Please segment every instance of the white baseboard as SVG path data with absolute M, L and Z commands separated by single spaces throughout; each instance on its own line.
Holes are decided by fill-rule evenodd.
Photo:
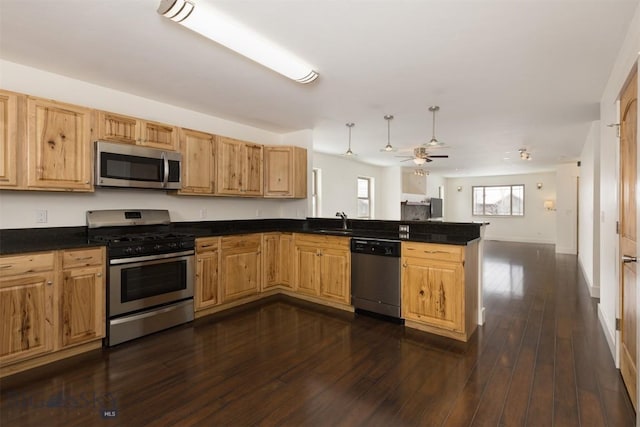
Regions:
M 616 361 L 615 336 L 615 331 L 611 331 L 608 326 L 606 322 L 604 314 L 601 310 L 601 304 L 598 304 L 598 317 L 610 350 L 614 362 Z
M 594 286 L 591 282 L 589 277 L 586 273 L 585 269 L 582 262 L 580 258 L 578 256 L 578 264 L 580 268 L 588 289 L 591 297 L 594 298 L 600 298 L 600 287 L 598 286 Z
M 566 247 L 556 246 L 556 253 L 563 254 L 577 255 L 577 251 L 575 247 Z
M 500 241 L 511 242 L 527 243 L 550 244 L 555 245 L 555 241 L 547 239 L 538 239 L 529 237 L 507 236 L 486 236 L 485 234 L 484 240 Z

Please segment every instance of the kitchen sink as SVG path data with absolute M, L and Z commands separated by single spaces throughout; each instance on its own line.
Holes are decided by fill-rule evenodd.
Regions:
M 348 229 L 336 228 L 334 229 L 318 229 L 314 230 L 315 232 L 331 234 L 351 235 L 354 231 L 352 229 Z

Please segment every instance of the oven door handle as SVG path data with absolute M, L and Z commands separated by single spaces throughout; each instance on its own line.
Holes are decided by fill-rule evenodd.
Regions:
M 190 250 L 189 251 L 177 252 L 170 253 L 157 255 L 153 255 L 138 257 L 131 258 L 113 259 L 109 261 L 109 265 L 118 265 L 127 264 L 139 262 L 168 259 L 173 258 L 178 258 L 184 256 L 194 255 L 196 251 Z
M 169 175 L 169 160 L 167 157 L 167 153 L 163 151 L 161 154 L 161 158 L 163 162 L 163 181 L 162 186 L 163 188 L 167 187 L 168 183 Z

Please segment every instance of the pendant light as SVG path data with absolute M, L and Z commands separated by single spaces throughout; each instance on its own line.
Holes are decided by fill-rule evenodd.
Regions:
M 390 142 L 390 124 L 391 120 L 395 117 L 392 115 L 385 115 L 384 118 L 387 122 L 388 134 L 388 138 L 387 145 L 382 149 L 379 151 L 388 152 L 393 152 L 397 150 L 393 148 L 393 147 Z
M 435 136 L 435 120 L 436 112 L 439 111 L 440 107 L 438 106 L 429 106 L 429 111 L 433 113 L 432 124 L 432 137 L 431 139 L 426 145 L 431 147 L 444 145 L 438 141 Z
M 348 150 L 342 155 L 347 156 L 355 156 L 355 154 L 351 149 L 351 130 L 354 125 L 355 127 L 355 124 L 350 122 L 351 123 L 346 123 L 346 125 L 348 128 Z

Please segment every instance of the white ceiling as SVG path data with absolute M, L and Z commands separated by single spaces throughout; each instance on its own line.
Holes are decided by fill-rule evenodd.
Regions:
M 448 176 L 506 174 L 550 170 L 557 164 L 577 160 L 591 121 L 598 119 L 600 97 L 639 0 L 499 0 L 438 1 L 426 0 L 193 0 L 210 3 L 313 65 L 321 76 L 309 85 L 300 85 L 230 51 L 156 14 L 160 0 L 0 0 L 0 58 L 276 132 L 313 129 L 315 150 L 337 154 L 346 151 L 348 131 L 344 123 L 353 122 L 352 145 L 359 161 L 383 165 L 408 165 L 392 155 L 378 151 L 387 143 L 386 113 L 396 116 L 391 123 L 391 144 L 408 150 L 432 138 L 430 105 L 439 105 L 435 137 L 449 146 L 433 154 L 448 154 L 450 159 L 435 159 L 427 169 Z M 521 161 L 517 151 L 524 147 L 532 153 L 533 161 Z

